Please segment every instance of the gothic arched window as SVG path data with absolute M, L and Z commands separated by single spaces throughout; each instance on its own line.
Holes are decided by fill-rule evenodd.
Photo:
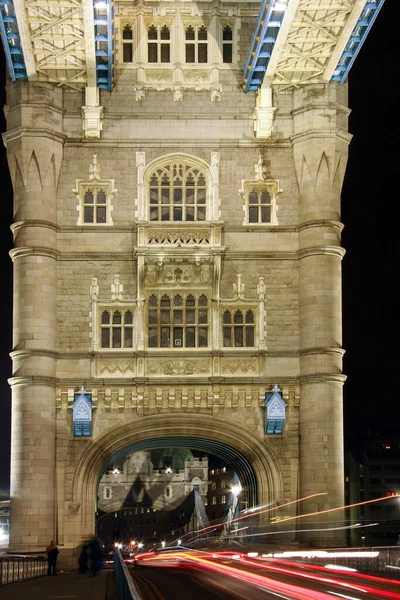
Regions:
M 208 63 L 208 33 L 207 28 L 203 25 L 199 26 L 195 25 L 188 25 L 185 30 L 185 39 L 186 63 Z
M 185 296 L 178 294 L 173 295 L 165 294 L 158 296 L 154 294 L 148 298 L 147 320 L 148 326 L 148 347 L 175 348 L 208 347 L 209 314 L 207 297 L 203 294 L 199 295 L 189 294 Z
M 233 63 L 233 34 L 232 29 L 229 25 L 223 27 L 222 38 L 223 44 L 222 42 L 222 47 L 223 63 Z
M 170 28 L 166 25 L 159 25 L 157 26 L 153 24 L 149 27 L 147 32 L 148 40 L 148 63 L 170 63 Z
M 223 347 L 254 347 L 254 342 L 255 322 L 254 313 L 252 310 L 225 310 L 223 314 Z
M 200 167 L 181 162 L 172 161 L 157 167 L 149 176 L 149 217 L 150 221 L 188 222 L 205 221 L 207 214 L 207 184 L 205 172 Z
M 123 28 L 122 32 L 123 46 L 123 63 L 131 63 L 133 60 L 133 32 L 132 25 L 126 24 Z

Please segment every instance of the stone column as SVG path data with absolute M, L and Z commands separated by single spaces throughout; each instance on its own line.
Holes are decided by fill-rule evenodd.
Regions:
M 335 530 L 344 515 L 342 511 L 321 514 L 321 511 L 344 506 L 343 410 L 342 337 L 341 282 L 341 262 L 344 252 L 341 246 L 340 197 L 350 137 L 347 131 L 347 89 L 336 84 L 307 86 L 294 92 L 293 129 L 293 153 L 300 194 L 299 213 L 299 300 L 300 338 L 300 383 L 301 389 L 299 419 L 300 441 L 300 498 L 321 492 L 326 494 L 301 503 L 301 514 L 319 512 L 318 516 L 300 520 L 299 529 L 319 528 L 326 531 L 302 533 L 300 538 L 311 543 L 339 545 L 345 542 L 344 530 Z
M 8 86 L 7 94 L 7 131 L 5 141 L 14 190 L 14 248 L 10 253 L 14 264 L 13 373 L 10 383 L 12 391 L 11 494 L 11 516 L 10 551 L 43 551 L 51 539 L 57 540 L 56 510 L 56 416 L 55 397 L 56 375 L 56 315 L 57 257 L 56 190 L 63 149 L 62 122 L 62 90 L 46 83 L 20 82 Z

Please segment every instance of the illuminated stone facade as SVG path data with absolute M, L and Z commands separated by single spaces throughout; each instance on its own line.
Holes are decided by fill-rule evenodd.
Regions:
M 253 129 L 255 93 L 243 94 L 238 84 L 258 9 L 257 4 L 220 5 L 204 2 L 199 12 L 183 6 L 171 39 L 177 40 L 184 27 L 209 27 L 208 64 L 184 65 L 184 41 L 170 58 L 172 66 L 148 63 L 143 39 L 132 64 L 122 62 L 122 28 L 128 23 L 143 27 L 174 25 L 173 2 L 165 13 L 149 5 L 140 14 L 129 4 L 116 2 L 117 65 L 114 91 L 99 94 L 103 113 L 101 139 L 83 138 L 82 119 L 85 92 L 48 83 L 19 81 L 8 86 L 6 143 L 14 191 L 14 322 L 12 396 L 11 550 L 38 551 L 56 537 L 64 556 L 72 554 L 94 530 L 98 476 L 113 455 L 152 438 L 202 438 L 224 444 L 245 456 L 255 475 L 257 503 L 290 501 L 316 493 L 327 493 L 292 506 L 288 511 L 320 511 L 343 504 L 343 459 L 341 291 L 340 194 L 349 143 L 346 87 L 333 83 L 274 90 L 275 117 L 271 139 L 256 139 Z M 285 426 L 281 435 L 264 435 L 264 398 L 277 383 L 287 406 Z M 72 408 L 75 394 L 82 386 L 92 395 L 93 436 L 73 437 Z M 233 30 L 233 61 L 227 64 L 221 59 L 222 30 L 228 24 Z M 342 543 L 341 532 L 305 533 L 305 541 Z

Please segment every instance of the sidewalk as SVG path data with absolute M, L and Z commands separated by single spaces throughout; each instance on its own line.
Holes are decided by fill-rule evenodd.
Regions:
M 46 576 L 21 582 L 13 583 L 0 587 L 0 600 L 54 600 L 58 599 L 73 600 L 117 600 L 114 574 L 112 570 L 102 570 L 97 577 L 75 573 L 68 573 L 60 572 L 57 577 L 50 576 Z

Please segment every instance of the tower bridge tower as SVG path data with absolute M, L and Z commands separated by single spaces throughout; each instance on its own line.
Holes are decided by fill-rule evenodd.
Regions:
M 343 506 L 343 456 L 341 290 L 341 245 L 340 196 L 349 144 L 346 76 L 384 0 L 273 0 L 265 4 L 244 0 L 176 2 L 145 0 L 0 0 L 0 27 L 9 69 L 5 140 L 14 191 L 14 249 L 14 318 L 12 396 L 11 551 L 37 551 L 56 538 L 66 559 L 94 531 L 97 485 L 108 464 L 136 450 L 184 446 L 215 454 L 233 465 L 250 504 L 291 501 L 290 515 L 319 512 Z M 310 520 L 298 539 L 317 544 L 343 544 L 343 531 L 331 529 L 327 514 L 324 532 Z

